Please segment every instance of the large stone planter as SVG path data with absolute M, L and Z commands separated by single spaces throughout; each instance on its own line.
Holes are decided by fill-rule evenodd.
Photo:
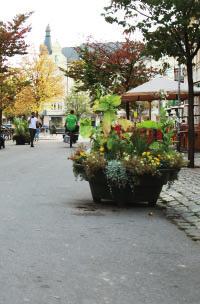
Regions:
M 178 175 L 177 174 L 179 170 L 175 169 L 162 169 L 159 176 L 145 175 L 138 178 L 138 182 L 135 184 L 128 185 L 124 188 L 120 188 L 116 186 L 109 185 L 105 175 L 103 171 L 97 172 L 94 177 L 93 177 L 88 180 L 90 187 L 92 195 L 93 201 L 100 203 L 102 199 L 107 200 L 111 200 L 115 201 L 118 205 L 122 206 L 122 205 L 138 203 L 142 202 L 146 202 L 150 205 L 155 205 L 161 192 L 163 185 L 167 183 L 171 179 L 174 174 Z

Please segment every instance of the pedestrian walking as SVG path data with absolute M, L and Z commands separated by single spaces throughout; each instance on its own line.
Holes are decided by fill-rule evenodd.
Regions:
M 35 114 L 33 111 L 31 114 L 31 117 L 28 118 L 29 127 L 30 137 L 30 146 L 33 147 L 34 147 L 34 144 L 33 144 L 36 132 L 37 124 L 38 124 L 38 120 L 35 116 Z
M 39 141 L 40 127 L 38 126 L 36 126 L 35 139 L 35 141 Z

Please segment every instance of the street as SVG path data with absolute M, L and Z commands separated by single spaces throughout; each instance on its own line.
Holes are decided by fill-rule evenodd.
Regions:
M 5 149 L 0 151 L 0 297 L 0 304 L 52 304 L 56 303 L 69 304 L 200 304 L 200 245 L 190 238 L 167 218 L 163 209 L 157 206 L 154 210 L 142 204 L 128 209 L 122 209 L 110 204 L 95 205 L 92 201 L 88 183 L 84 181 L 75 181 L 72 169 L 72 164 L 68 157 L 70 153 L 69 147 L 60 140 L 40 140 L 33 149 L 27 145 L 23 146 L 17 146 L 12 143 L 8 144 Z M 167 196 L 167 190 L 163 195 Z

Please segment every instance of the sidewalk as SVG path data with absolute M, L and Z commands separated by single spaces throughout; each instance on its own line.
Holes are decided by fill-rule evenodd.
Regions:
M 54 134 L 52 135 L 48 133 L 40 133 L 39 138 L 39 140 L 52 140 L 62 142 L 63 140 L 63 134 Z M 79 145 L 77 144 L 85 143 L 89 143 L 90 141 L 90 139 L 88 139 L 82 138 L 79 134 L 79 138 L 76 144 Z
M 166 208 L 167 217 L 171 219 L 180 229 L 185 231 L 185 233 L 195 241 L 200 241 L 200 168 L 191 169 L 185 168 L 180 171 L 179 176 L 179 180 L 177 181 L 169 188 L 166 186 L 163 187 L 163 191 L 161 193 L 159 203 Z M 200 154 L 197 153 L 195 157 L 195 165 L 200 166 Z
M 40 133 L 39 136 L 39 140 L 60 140 L 58 141 L 62 140 L 62 134 L 53 134 L 53 135 L 49 133 Z

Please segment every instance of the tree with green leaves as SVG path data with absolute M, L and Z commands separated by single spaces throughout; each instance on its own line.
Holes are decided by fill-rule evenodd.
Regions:
M 26 34 L 30 31 L 31 27 L 24 25 L 27 20 L 32 13 L 28 13 L 24 14 L 20 14 L 14 17 L 13 20 L 5 23 L 0 21 L 0 86 L 1 90 L 0 95 L 1 100 L 0 101 L 0 127 L 2 123 L 2 113 L 4 108 L 10 105 L 13 101 L 14 95 L 14 91 L 17 81 L 19 84 L 20 80 L 16 80 L 16 73 L 11 72 L 10 65 L 8 59 L 16 55 L 23 55 L 27 53 L 27 48 L 28 46 L 25 41 Z M 17 85 L 18 89 L 20 87 Z
M 111 5 L 105 8 L 106 12 L 105 17 L 108 22 L 117 22 L 123 26 L 126 32 L 131 32 L 139 28 L 141 31 L 147 44 L 148 53 L 157 59 L 165 55 L 175 57 L 179 63 L 185 64 L 187 68 L 187 72 L 189 92 L 188 103 L 189 101 L 189 115 L 188 119 L 189 135 L 189 149 L 188 151 L 189 167 L 194 167 L 194 99 L 193 76 L 193 61 L 200 48 L 200 0 L 161 0 L 157 1 L 153 0 L 112 0 Z M 118 11 L 122 9 L 124 13 L 124 17 L 120 20 Z
M 90 101 L 89 94 L 86 92 L 85 92 L 78 90 L 77 92 L 77 90 L 78 85 L 75 89 L 75 87 L 73 87 L 70 93 L 66 98 L 65 103 L 66 108 L 68 113 L 73 109 L 78 117 L 79 117 L 83 114 L 87 114 L 91 113 Z

